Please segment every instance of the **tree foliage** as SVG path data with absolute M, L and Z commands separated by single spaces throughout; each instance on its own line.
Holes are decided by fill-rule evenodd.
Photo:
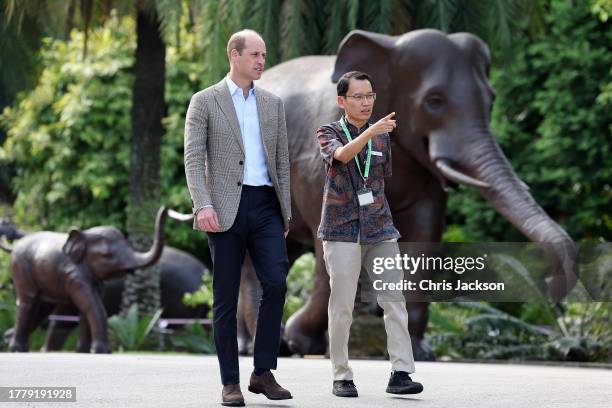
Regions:
M 31 229 L 66 230 L 73 225 L 85 228 L 96 225 L 110 224 L 125 229 L 130 147 L 130 118 L 134 55 L 134 24 L 131 18 L 115 18 L 91 32 L 89 42 L 89 58 L 84 61 L 81 57 L 82 48 L 81 33 L 75 31 L 72 41 L 46 40 L 41 55 L 44 68 L 37 86 L 22 97 L 14 107 L 6 109 L 0 119 L 4 128 L 8 130 L 8 138 L 0 153 L 0 159 L 11 163 L 18 170 L 12 186 L 17 193 L 15 206 L 17 224 L 29 225 Z M 200 88 L 203 68 L 200 62 L 201 54 L 195 51 L 195 35 L 183 33 L 183 52 L 169 46 L 167 58 L 166 104 L 167 112 L 164 122 L 166 131 L 161 152 L 161 188 L 164 203 L 178 210 L 189 211 L 191 207 L 184 177 L 182 150 L 185 111 L 191 95 Z M 186 226 L 168 222 L 167 229 L 170 242 L 194 250 L 201 241 Z
M 161 183 L 163 202 L 186 212 L 191 208 L 183 174 L 182 143 L 185 109 L 193 93 L 219 80 L 227 72 L 226 41 L 230 33 L 247 26 L 259 30 L 268 38 L 269 65 L 301 54 L 334 53 L 340 40 L 350 29 L 359 28 L 396 34 L 417 28 L 426 27 L 472 31 L 486 39 L 494 53 L 506 48 L 502 25 L 516 35 L 509 65 L 494 64 L 492 79 L 498 94 L 493 117 L 495 134 L 520 176 L 530 185 L 534 197 L 576 238 L 610 236 L 612 217 L 606 205 L 610 200 L 610 167 L 605 159 L 609 156 L 612 99 L 609 22 L 591 13 L 588 4 L 572 7 L 565 2 L 536 2 L 526 1 L 473 3 L 455 0 L 423 2 L 398 0 L 385 2 L 298 0 L 245 2 L 241 0 L 154 2 L 162 17 L 167 49 L 165 136 L 162 147 Z M 108 223 L 124 228 L 127 192 L 132 74 L 134 47 L 134 21 L 113 17 L 90 33 L 88 61 L 81 59 L 84 35 L 74 30 L 71 41 L 45 39 L 39 60 L 43 69 L 37 85 L 2 115 L 2 127 L 10 133 L 0 155 L 18 172 L 13 181 L 18 222 L 40 228 L 64 230 L 73 225 L 85 227 Z M 457 239 L 521 240 L 521 235 L 470 190 L 462 189 L 450 197 L 448 220 Z M 168 223 L 170 240 L 188 249 L 197 249 L 198 241 L 188 228 Z M 542 21 L 542 4 L 551 10 L 546 21 Z M 533 39 L 534 27 L 546 28 Z M 379 20 L 384 14 L 392 16 L 385 24 Z M 607 0 L 596 1 L 605 6 Z
M 511 64 L 494 69 L 492 81 L 497 93 L 492 123 L 496 137 L 518 174 L 529 186 L 536 201 L 576 239 L 612 239 L 612 233 L 612 161 L 612 100 L 609 96 L 612 79 L 612 26 L 592 14 L 588 3 L 571 4 L 559 1 L 550 3 L 550 13 L 546 18 L 546 30 L 533 42 L 525 34 L 517 40 L 518 46 Z M 450 196 L 448 223 L 460 225 L 465 238 L 475 240 L 522 240 L 520 233 L 512 227 L 472 190 L 463 188 Z

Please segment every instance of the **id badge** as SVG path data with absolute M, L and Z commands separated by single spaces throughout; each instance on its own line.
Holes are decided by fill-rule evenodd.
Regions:
M 361 206 L 366 206 L 374 203 L 374 200 L 372 190 L 369 188 L 365 188 L 358 191 L 357 194 L 358 199 L 360 207 Z

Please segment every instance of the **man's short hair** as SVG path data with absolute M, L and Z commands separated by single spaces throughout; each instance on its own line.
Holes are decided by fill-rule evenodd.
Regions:
M 349 88 L 349 84 L 351 79 L 360 80 L 368 80 L 372 85 L 372 80 L 368 74 L 360 71 L 349 71 L 341 76 L 337 84 L 337 96 L 346 96 Z
M 231 50 L 236 49 L 240 56 L 246 45 L 246 34 L 251 33 L 255 34 L 261 38 L 262 38 L 260 34 L 254 30 L 250 29 L 244 29 L 231 35 L 227 45 L 227 49 L 228 59 L 231 59 Z

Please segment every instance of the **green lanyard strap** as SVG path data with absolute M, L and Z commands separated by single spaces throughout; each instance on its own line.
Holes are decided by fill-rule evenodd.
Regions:
M 358 157 L 359 157 L 359 153 L 354 157 L 359 173 L 365 183 L 369 175 L 370 165 L 371 164 L 372 140 L 370 139 L 367 144 L 368 148 L 367 153 L 367 157 L 365 165 L 365 172 L 362 173 L 361 168 Z M 352 138 L 344 120 L 344 116 L 340 120 L 341 127 L 350 143 Z

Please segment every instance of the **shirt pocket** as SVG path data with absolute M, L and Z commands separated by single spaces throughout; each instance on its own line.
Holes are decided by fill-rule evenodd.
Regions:
M 371 170 L 370 170 L 372 173 L 372 170 L 376 169 L 378 170 L 379 166 L 381 171 L 382 171 L 387 160 L 387 152 L 385 151 L 377 151 L 373 149 L 372 151 L 371 158 Z M 379 152 L 381 154 L 375 154 L 375 152 Z

